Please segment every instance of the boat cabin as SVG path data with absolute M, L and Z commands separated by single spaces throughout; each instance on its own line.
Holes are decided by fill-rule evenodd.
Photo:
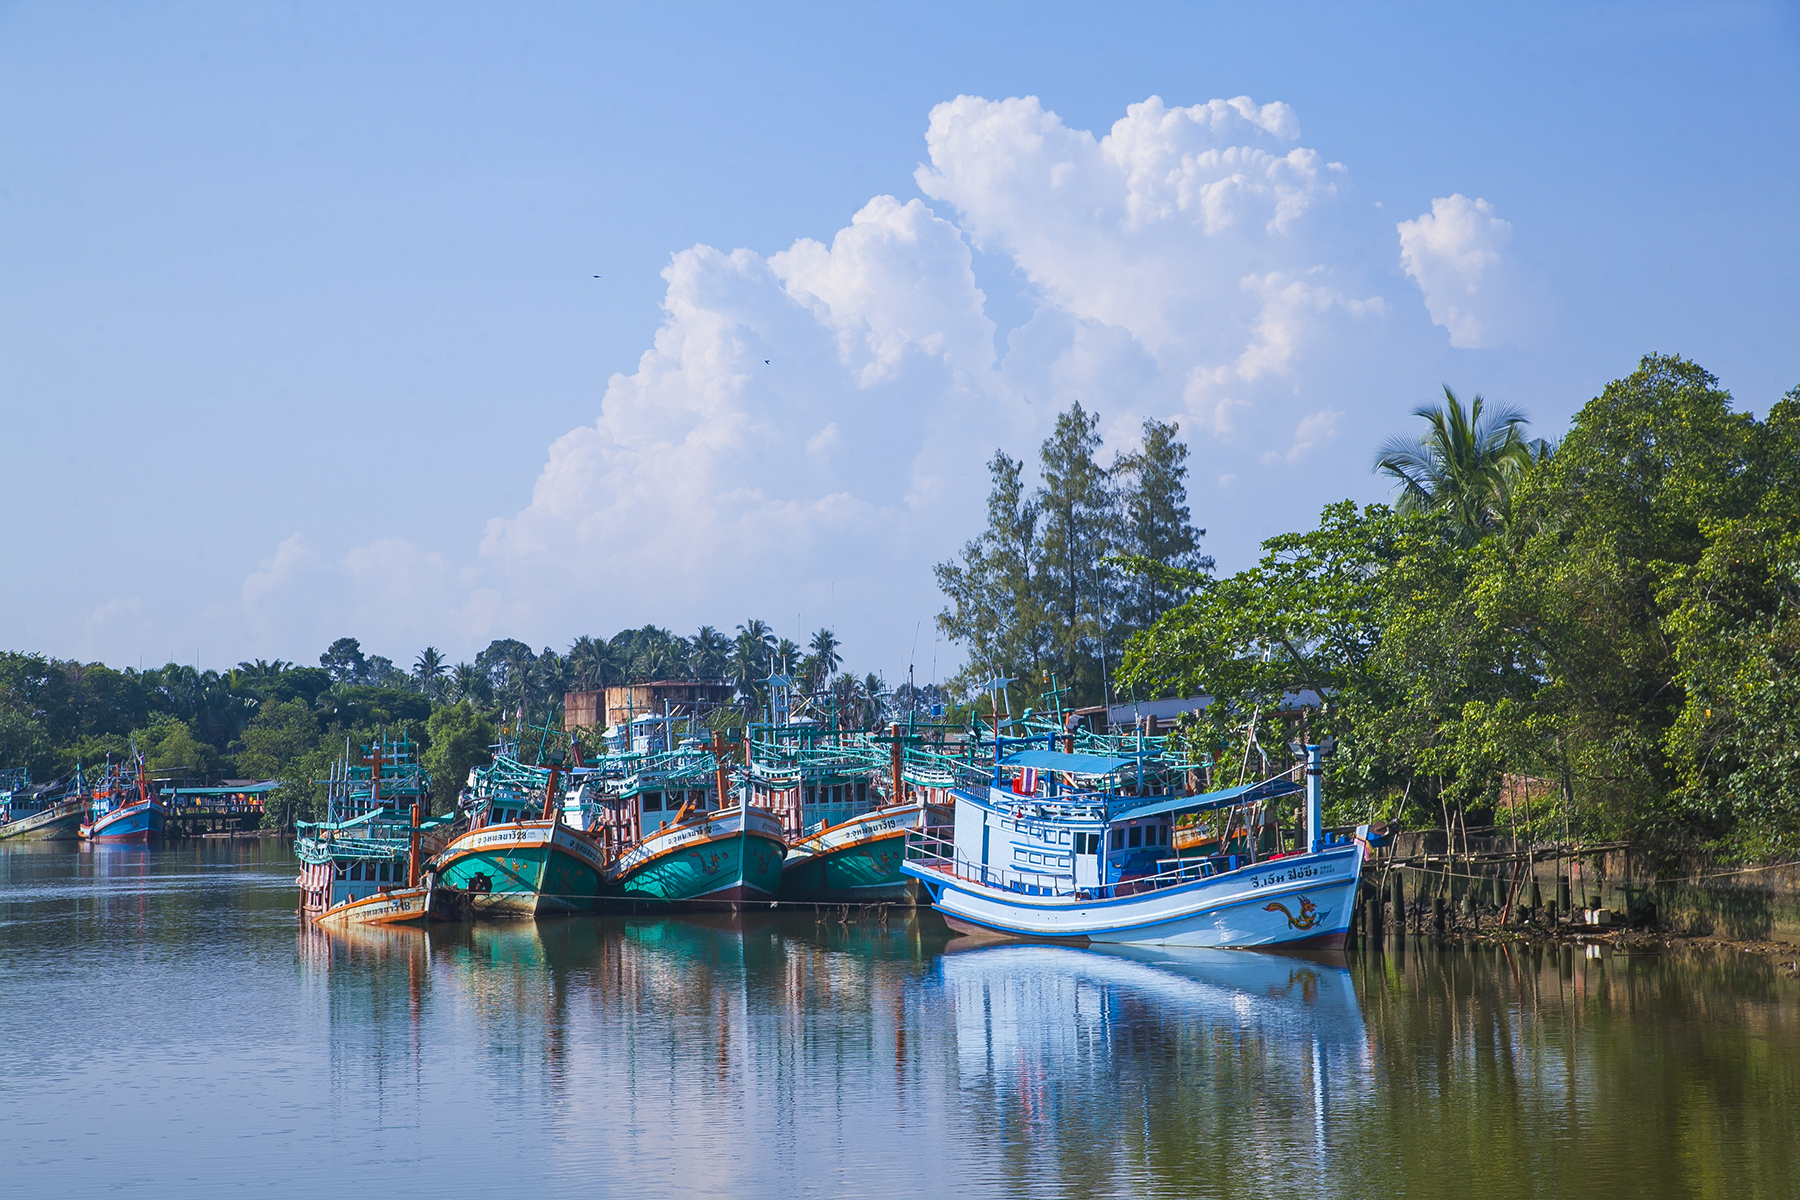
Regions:
M 1002 759 L 985 789 L 957 789 L 951 854 L 958 873 L 1025 894 L 1050 896 L 1109 889 L 1135 880 L 1174 875 L 1201 877 L 1240 866 L 1234 856 L 1183 856 L 1176 847 L 1176 817 L 1197 809 L 1242 807 L 1300 791 L 1285 779 L 1206 795 L 1188 795 L 1179 787 L 1144 778 L 1141 756 L 1120 757 L 1031 749 Z

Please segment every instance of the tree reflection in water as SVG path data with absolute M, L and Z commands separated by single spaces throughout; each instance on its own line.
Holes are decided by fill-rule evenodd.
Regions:
M 1514 949 L 1429 950 L 1413 943 L 1326 961 L 1231 952 L 1166 953 L 955 941 L 932 914 L 597 918 L 325 935 L 295 922 L 292 858 L 270 847 L 220 845 L 120 854 L 0 854 L 0 1126 L 8 1130 L 6 1184 L 19 1195 L 60 1195 L 77 1164 L 86 1190 L 236 1196 L 247 1179 L 301 1195 L 355 1189 L 385 1196 L 505 1193 L 761 1196 L 1483 1196 L 1800 1195 L 1800 984 L 1766 959 L 1720 951 L 1642 959 Z

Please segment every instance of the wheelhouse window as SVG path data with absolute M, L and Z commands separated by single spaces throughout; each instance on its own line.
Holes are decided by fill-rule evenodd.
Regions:
M 660 812 L 663 807 L 663 797 L 661 792 L 646 792 L 644 796 L 643 809 L 647 812 Z
M 1139 847 L 1142 843 L 1142 829 L 1138 827 L 1132 827 L 1129 831 L 1129 841 L 1128 843 L 1130 847 Z

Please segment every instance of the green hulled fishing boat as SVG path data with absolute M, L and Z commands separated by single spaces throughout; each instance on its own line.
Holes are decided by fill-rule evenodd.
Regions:
M 625 900 L 704 906 L 774 900 L 778 892 L 786 847 L 779 819 L 771 812 L 741 803 L 731 808 L 697 811 L 659 829 L 622 854 L 609 873 L 610 892 Z
M 474 917 L 526 917 L 587 912 L 594 910 L 601 890 L 604 855 L 598 842 L 583 830 L 563 822 L 563 749 L 551 749 L 548 766 L 528 766 L 518 760 L 516 747 L 503 743 L 490 766 L 472 771 L 469 802 L 470 829 L 450 842 L 431 864 L 441 884 L 464 891 Z

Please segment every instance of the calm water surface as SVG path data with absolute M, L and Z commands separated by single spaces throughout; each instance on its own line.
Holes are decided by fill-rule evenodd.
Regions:
M 1326 962 L 1229 952 L 1122 952 L 960 943 L 932 916 L 848 922 L 787 914 L 657 920 L 614 918 L 328 937 L 298 926 L 289 854 L 273 845 L 213 844 L 177 849 L 36 847 L 0 853 L 0 1195 L 611 1196 L 1520 1196 L 1800 1196 L 1800 986 L 1767 959 L 1733 955 L 1593 959 L 1539 952 L 1431 951 L 1416 945 Z

